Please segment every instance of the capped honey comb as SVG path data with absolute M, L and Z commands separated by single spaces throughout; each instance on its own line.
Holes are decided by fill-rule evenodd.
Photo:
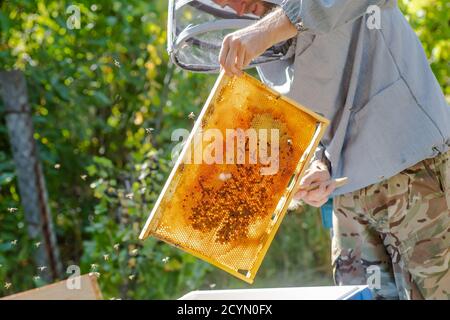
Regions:
M 187 140 L 183 149 L 139 237 L 143 240 L 150 235 L 182 249 L 222 269 L 251 284 L 293 196 L 293 191 L 300 180 L 328 124 L 328 120 L 318 115 L 273 91 L 257 80 L 246 74 L 240 77 L 229 77 L 221 73 Z

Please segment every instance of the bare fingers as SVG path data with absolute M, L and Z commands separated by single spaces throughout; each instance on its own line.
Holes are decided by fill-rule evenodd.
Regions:
M 328 181 L 322 183 L 319 188 L 314 190 L 308 191 L 301 190 L 296 194 L 294 198 L 297 199 L 302 200 L 306 203 L 312 206 L 317 207 L 321 206 L 327 202 L 331 194 L 335 190 L 336 186 L 335 181 Z
M 239 38 L 235 38 L 232 36 L 227 36 L 224 40 L 222 46 L 219 57 L 219 62 L 225 73 L 229 76 L 235 75 L 240 76 L 242 73 L 242 69 L 245 67 L 246 51 Z

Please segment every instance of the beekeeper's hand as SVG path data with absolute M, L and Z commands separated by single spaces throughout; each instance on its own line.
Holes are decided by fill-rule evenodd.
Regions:
M 335 190 L 336 186 L 336 182 L 332 180 L 327 165 L 318 160 L 311 163 L 310 167 L 306 170 L 306 174 L 302 179 L 300 183 L 299 190 L 295 193 L 294 198 L 296 200 L 301 200 L 306 203 L 312 206 L 317 207 L 321 206 L 327 202 L 331 194 Z M 313 184 L 319 184 L 319 187 L 313 190 L 309 191 L 304 190 Z
M 241 75 L 243 68 L 249 65 L 252 60 L 260 55 L 273 45 L 291 38 L 297 34 L 297 30 L 288 18 L 282 9 L 276 9 L 256 23 L 250 26 L 229 34 L 224 38 L 219 56 L 219 63 L 228 75 Z

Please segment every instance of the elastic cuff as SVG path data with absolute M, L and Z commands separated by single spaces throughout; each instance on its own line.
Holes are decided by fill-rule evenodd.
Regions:
M 281 5 L 281 7 L 293 25 L 297 25 L 301 20 L 300 14 L 301 4 L 302 0 L 284 0 Z
M 331 162 L 330 162 L 325 153 L 325 149 L 323 145 L 321 144 L 320 144 L 314 153 L 313 158 L 312 156 L 312 161 L 316 161 L 318 160 L 325 164 L 327 167 L 330 174 L 332 174 Z

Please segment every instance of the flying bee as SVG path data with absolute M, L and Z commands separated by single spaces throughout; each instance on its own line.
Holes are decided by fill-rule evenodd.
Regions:
M 134 196 L 133 193 L 129 193 L 125 195 L 126 198 L 132 200 Z

